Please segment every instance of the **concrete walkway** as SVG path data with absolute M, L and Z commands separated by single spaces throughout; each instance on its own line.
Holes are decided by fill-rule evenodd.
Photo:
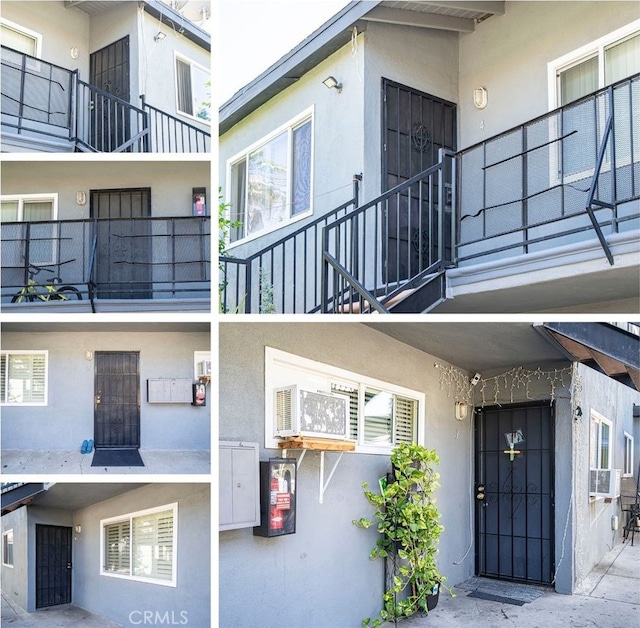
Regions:
M 519 606 L 513 604 L 469 597 L 470 591 L 459 587 L 454 587 L 455 598 L 450 597 L 444 590 L 440 594 L 438 606 L 425 617 L 414 617 L 397 622 L 399 627 L 462 628 L 588 628 L 640 628 L 640 539 L 636 538 L 634 547 L 628 542 L 618 545 L 596 566 L 572 596 L 558 594 L 549 589 L 531 601 Z
M 91 467 L 93 453 L 84 455 L 77 451 L 51 451 L 47 452 L 28 450 L 2 450 L 2 475 L 22 473 L 37 474 L 198 474 L 211 474 L 210 451 L 140 450 L 140 453 L 145 466 L 141 467 Z
M 2 626 L 10 626 L 14 628 L 40 627 L 53 628 L 122 628 L 122 626 L 103 617 L 98 616 L 72 604 L 58 606 L 40 610 L 34 613 L 28 613 L 11 601 L 3 590 L 2 597 L 1 616 Z

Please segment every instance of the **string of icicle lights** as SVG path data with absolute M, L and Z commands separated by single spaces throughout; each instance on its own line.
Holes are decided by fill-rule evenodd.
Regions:
M 473 405 L 475 396 L 479 397 L 477 403 L 483 406 L 488 404 L 499 405 L 501 400 L 504 404 L 507 398 L 511 404 L 516 400 L 521 401 L 523 392 L 526 400 L 535 400 L 531 390 L 532 384 L 540 382 L 547 382 L 549 387 L 549 398 L 552 403 L 555 399 L 558 388 L 564 388 L 573 383 L 571 392 L 574 409 L 579 405 L 579 394 L 581 390 L 581 384 L 577 370 L 571 366 L 564 368 L 545 371 L 538 367 L 533 370 L 520 366 L 495 376 L 479 379 L 475 386 L 471 383 L 469 375 L 453 366 L 446 366 L 436 362 L 435 367 L 439 369 L 440 390 L 448 389 L 448 396 Z

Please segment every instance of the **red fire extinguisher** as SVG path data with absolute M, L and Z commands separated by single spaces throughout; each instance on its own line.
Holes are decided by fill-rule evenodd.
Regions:
M 271 483 L 270 525 L 272 530 L 279 530 L 283 529 L 284 523 L 284 519 L 282 511 L 277 506 L 277 495 L 279 487 L 278 479 L 272 476 Z

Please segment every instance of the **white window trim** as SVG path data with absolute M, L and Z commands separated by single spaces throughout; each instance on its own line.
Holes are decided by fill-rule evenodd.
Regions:
M 196 122 L 210 126 L 212 124 L 212 120 L 207 120 L 187 113 L 180 110 L 179 105 L 178 84 L 178 80 L 176 68 L 176 60 L 179 60 L 193 67 L 194 66 L 203 71 L 209 78 L 211 83 L 211 73 L 210 69 L 182 54 L 174 50 L 174 59 L 173 63 L 174 81 L 175 107 L 177 115 L 181 116 Z M 193 73 L 190 76 L 193 88 Z
M 296 370 L 306 371 L 310 379 L 323 380 L 327 383 L 336 380 L 346 385 L 363 386 L 376 389 L 412 399 L 418 401 L 416 440 L 417 444 L 424 444 L 425 434 L 425 394 L 420 392 L 312 360 L 305 358 L 270 347 L 265 347 L 265 449 L 279 449 L 278 444 L 280 440 L 273 436 L 275 429 L 273 390 L 281 384 L 274 381 L 273 370 L 277 365 L 283 368 L 290 367 Z M 389 455 L 393 449 L 395 445 L 375 446 L 356 443 L 356 453 Z M 362 409 L 359 409 L 359 420 L 362 420 Z M 292 381 L 284 385 L 299 383 Z
M 590 468 L 607 470 L 614 469 L 614 444 L 615 440 L 614 425 L 612 421 L 596 411 L 592 409 L 590 413 L 590 435 L 594 434 L 591 428 L 594 422 L 598 424 L 597 430 L 600 431 L 600 425 L 605 424 L 609 426 L 609 467 L 600 467 L 601 451 L 596 452 L 598 460 L 598 466 L 591 467 L 591 456 L 594 452 L 592 448 L 596 446 L 596 443 L 590 442 L 589 452 L 590 460 Z
M 0 24 L 19 33 L 35 40 L 36 44 L 36 52 L 35 57 L 40 59 L 42 54 L 42 45 L 43 35 L 37 32 L 4 18 L 0 17 Z
M 211 351 L 194 351 L 194 380 L 198 380 L 200 376 L 199 373 L 199 364 L 204 361 L 208 361 L 211 362 Z M 212 371 L 213 369 L 213 363 L 212 366 Z
M 100 520 L 100 554 L 99 575 L 109 577 L 177 588 L 178 535 L 177 537 L 178 519 L 178 503 L 175 502 L 161 506 L 129 513 L 118 516 Z M 118 574 L 104 570 L 105 558 L 105 527 L 110 524 L 127 521 L 130 523 L 130 534 L 133 534 L 133 519 L 137 517 L 153 514 L 161 511 L 172 510 L 173 514 L 173 544 L 172 577 L 170 581 L 138 576 L 122 574 Z M 134 545 L 130 543 L 132 550 Z
M 11 544 L 14 548 L 14 532 L 12 528 L 3 532 L 2 537 L 2 562 L 3 566 L 8 567 L 14 569 L 14 563 L 6 563 L 6 554 L 5 550 L 6 540 L 10 533 L 12 538 Z M 15 563 L 15 557 L 12 553 L 12 558 Z
M 624 459 L 623 461 L 626 466 L 623 469 L 622 477 L 633 477 L 634 473 L 634 437 L 628 432 L 624 430 Z M 627 459 L 627 452 L 631 453 Z
M 227 185 L 226 202 L 231 204 L 231 190 L 232 166 L 260 147 L 266 144 L 282 133 L 299 126 L 309 120 L 311 124 L 311 147 L 312 163 L 310 173 L 310 196 L 309 209 L 296 215 L 277 225 L 231 242 L 230 239 L 227 244 L 227 251 L 236 247 L 298 222 L 313 215 L 314 164 L 314 139 L 315 107 L 312 106 L 253 143 L 227 160 L 226 165 L 226 179 Z M 287 156 L 287 172 L 291 173 L 291 145 L 289 145 Z M 227 218 L 231 218 L 231 208 L 227 213 Z
M 605 87 L 604 64 L 604 49 L 618 41 L 640 31 L 640 18 L 596 40 L 582 46 L 552 61 L 547 64 L 548 96 L 549 112 L 559 107 L 558 73 L 568 69 L 592 57 L 598 56 L 599 71 L 598 82 L 600 88 Z
M 0 202 L 9 201 L 7 202 L 16 201 L 19 203 L 18 214 L 18 222 L 24 222 L 24 202 L 41 202 L 52 201 L 52 216 L 51 220 L 58 220 L 58 193 L 38 193 L 36 194 L 22 194 L 0 195 Z
M 12 355 L 44 355 L 45 362 L 44 369 L 44 402 L 10 402 L 0 398 L 0 406 L 5 407 L 44 407 L 48 405 L 48 382 L 49 350 L 30 350 L 8 349 L 0 352 L 3 355 L 11 356 Z M 8 381 L 5 377 L 5 386 L 8 391 Z M 6 364 L 8 369 L 9 359 L 7 359 Z

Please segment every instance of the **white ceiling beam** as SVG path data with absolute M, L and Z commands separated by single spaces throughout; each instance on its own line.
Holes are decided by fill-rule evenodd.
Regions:
M 406 10 L 386 8 L 387 7 L 376 7 L 362 18 L 368 21 L 423 28 L 429 28 L 461 32 L 473 32 L 474 28 L 474 21 L 470 19 Z
M 505 12 L 505 2 L 496 0 L 429 0 L 426 4 L 446 8 L 466 10 L 471 11 L 475 11 L 497 15 L 503 15 Z

